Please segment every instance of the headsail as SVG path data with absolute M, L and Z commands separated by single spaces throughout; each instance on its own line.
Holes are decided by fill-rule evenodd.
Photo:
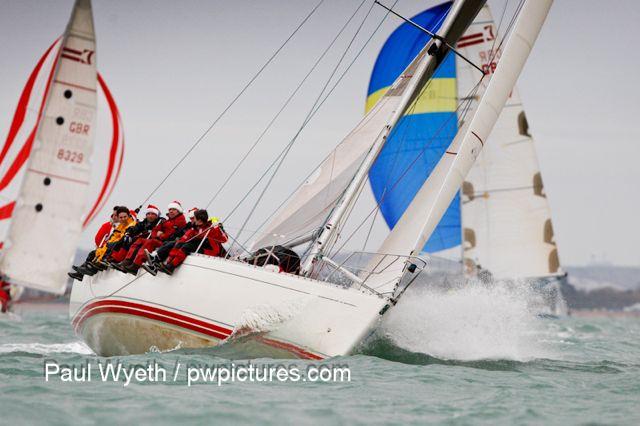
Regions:
M 63 292 L 66 284 L 66 270 L 74 255 L 82 228 L 83 217 L 86 211 L 87 189 L 90 177 L 90 167 L 89 160 L 92 152 L 95 127 L 97 82 L 94 26 L 90 0 L 76 0 L 71 17 L 55 59 L 53 70 L 46 87 L 43 107 L 27 151 L 31 153 L 20 191 L 14 208 L 13 217 L 5 245 L 0 271 L 14 283 L 57 293 Z
M 418 254 L 462 184 L 465 177 L 482 149 L 506 102 L 524 65 L 549 10 L 552 0 L 525 0 L 490 82 L 470 120 L 465 123 L 449 148 L 411 203 L 397 224 L 377 252 L 381 253 L 408 254 Z M 371 277 L 367 284 L 383 292 L 392 292 L 404 272 L 403 268 L 389 267 L 375 258 L 372 263 L 380 273 Z

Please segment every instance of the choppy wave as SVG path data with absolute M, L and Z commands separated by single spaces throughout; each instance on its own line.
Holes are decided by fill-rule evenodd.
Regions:
M 60 354 L 69 353 L 83 355 L 89 355 L 93 354 L 92 350 L 82 342 L 78 341 L 74 342 L 55 344 L 31 343 L 12 343 L 0 345 L 0 354 L 15 353 L 24 353 L 40 355 Z

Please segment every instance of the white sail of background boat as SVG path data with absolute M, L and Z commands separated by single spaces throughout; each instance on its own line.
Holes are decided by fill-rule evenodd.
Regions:
M 96 45 L 91 0 L 76 0 L 70 19 L 63 36 L 51 46 L 38 63 L 24 89 L 6 142 L 2 152 L 3 173 L 0 188 L 4 196 L 12 183 L 21 183 L 15 200 L 2 207 L 1 220 L 10 220 L 6 238 L 3 243 L 0 269 L 3 279 L 13 284 L 57 294 L 65 293 L 67 281 L 66 273 L 73 260 L 82 230 L 102 208 L 113 188 L 119 173 L 123 152 L 122 128 L 117 108 L 108 88 L 96 71 Z M 106 165 L 106 173 L 95 202 L 89 205 L 91 164 L 96 126 L 98 84 L 105 95 L 112 117 L 113 135 Z M 45 89 L 41 102 L 32 93 L 35 83 L 44 70 L 43 65 L 52 57 L 52 64 L 44 83 Z M 29 102 L 39 102 L 38 115 L 33 129 L 29 131 L 25 118 Z M 26 131 L 28 135 L 21 146 L 18 136 Z M 16 155 L 10 160 L 8 153 L 17 150 Z
M 140 273 L 134 278 L 114 270 L 107 270 L 74 285 L 71 297 L 70 313 L 75 331 L 100 355 L 142 353 L 152 347 L 162 350 L 183 347 L 214 346 L 234 334 L 251 331 L 252 352 L 246 356 L 289 356 L 317 359 L 350 353 L 372 330 L 400 293 L 399 284 L 402 279 L 420 274 L 417 255 L 457 192 L 497 119 L 536 39 L 551 4 L 550 0 L 526 0 L 515 22 L 496 71 L 476 110 L 451 145 L 452 155 L 443 158 L 377 253 L 369 274 L 357 275 L 343 269 L 331 259 L 331 248 L 366 182 L 366 176 L 389 134 L 407 109 L 418 102 L 436 67 L 470 24 L 484 4 L 482 0 L 462 0 L 454 3 L 436 37 L 427 44 L 387 93 L 377 109 L 373 109 L 339 147 L 360 146 L 360 139 L 369 139 L 362 153 L 349 155 L 356 167 L 346 164 L 326 183 L 322 170 L 286 205 L 270 227 L 272 238 L 281 238 L 285 230 L 295 228 L 300 234 L 286 237 L 301 237 L 314 228 L 305 228 L 306 221 L 297 221 L 309 202 L 316 206 L 306 218 L 313 221 L 318 211 L 324 212 L 321 231 L 313 233 L 301 275 L 282 273 L 238 260 L 193 254 L 172 276 Z M 326 266 L 332 266 L 349 281 L 336 284 L 324 279 L 319 272 Z M 328 188 L 334 179 L 341 187 L 336 196 L 316 197 L 333 193 Z M 263 324 L 255 319 L 279 318 L 278 323 Z M 350 173 L 348 180 L 341 173 Z
M 456 197 L 424 247 L 426 252 L 437 252 L 461 246 L 466 276 L 475 276 L 479 271 L 490 272 L 495 279 L 543 278 L 562 275 L 551 223 L 551 213 L 543 186 L 533 141 L 518 92 L 515 86 L 486 144 L 461 187 L 462 198 Z M 437 143 L 423 137 L 444 122 L 450 114 L 470 115 L 487 85 L 484 81 L 471 99 L 464 98 L 477 84 L 477 70 L 465 61 L 451 56 L 433 79 L 433 94 L 428 107 L 417 110 L 406 117 L 408 130 L 403 140 L 391 140 L 370 173 L 371 186 L 388 225 L 393 228 L 422 183 L 432 171 L 436 162 L 445 152 L 456 131 L 449 126 L 441 131 Z M 367 107 L 371 108 L 387 88 L 388 81 L 411 56 L 414 49 L 428 40 L 428 36 L 405 22 L 388 38 L 378 57 L 371 77 Z M 501 48 L 499 30 L 486 4 L 457 45 L 459 51 L 490 73 L 495 70 Z M 402 178 L 398 189 L 390 194 L 387 189 L 396 181 L 404 166 L 412 162 L 419 150 L 425 151 L 424 159 Z M 435 13 L 450 3 L 445 3 L 413 16 L 412 21 L 429 28 L 433 24 Z
M 544 188 L 536 153 L 534 140 L 529 132 L 529 127 L 518 90 L 515 86 L 493 130 L 486 149 L 481 152 L 462 185 L 462 202 L 463 254 L 466 273 L 472 275 L 481 269 L 487 270 L 497 279 L 539 278 L 558 275 L 562 275 L 551 219 L 551 212 Z M 481 55 L 496 36 L 496 27 L 488 6 L 478 15 L 477 24 L 472 25 L 465 36 L 469 38 L 466 44 L 470 57 Z M 459 94 L 474 84 L 468 73 L 459 69 Z M 494 62 L 482 65 L 491 70 L 496 66 Z M 481 36 L 483 43 L 471 44 Z M 477 52 L 472 54 L 474 47 Z

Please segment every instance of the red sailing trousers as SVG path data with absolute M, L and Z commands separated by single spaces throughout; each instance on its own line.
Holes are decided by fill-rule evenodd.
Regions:
M 137 252 L 133 261 L 135 265 L 139 266 L 146 261 L 146 257 L 145 250 L 151 253 L 157 248 L 158 248 L 164 243 L 157 239 L 144 239 L 141 243 L 140 247 Z

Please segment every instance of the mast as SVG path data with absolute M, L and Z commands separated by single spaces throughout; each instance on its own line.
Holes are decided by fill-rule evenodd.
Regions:
M 414 102 L 450 49 L 449 46 L 454 45 L 473 20 L 484 4 L 486 0 L 456 0 L 452 6 L 447 18 L 438 32 L 438 37 L 432 39 L 420 53 L 423 57 L 408 83 L 399 105 L 382 131 L 378 136 L 368 152 L 344 193 L 325 223 L 323 228 L 313 243 L 309 254 L 302 266 L 301 275 L 308 275 L 312 272 L 314 264 L 322 258 L 325 247 L 329 247 L 336 240 L 341 225 L 355 203 L 357 197 L 366 181 L 368 172 L 382 149 L 390 133 L 410 105 Z
M 473 165 L 498 118 L 522 70 L 552 4 L 552 0 L 526 0 L 512 30 L 494 74 L 472 118 L 461 130 L 435 168 L 399 221 L 377 252 L 382 253 L 406 254 L 417 256 L 462 184 L 465 177 Z M 388 268 L 388 264 L 375 265 L 380 260 L 375 258 L 372 263 L 380 273 L 373 275 L 367 285 L 385 293 L 393 293 L 406 268 L 402 267 Z

